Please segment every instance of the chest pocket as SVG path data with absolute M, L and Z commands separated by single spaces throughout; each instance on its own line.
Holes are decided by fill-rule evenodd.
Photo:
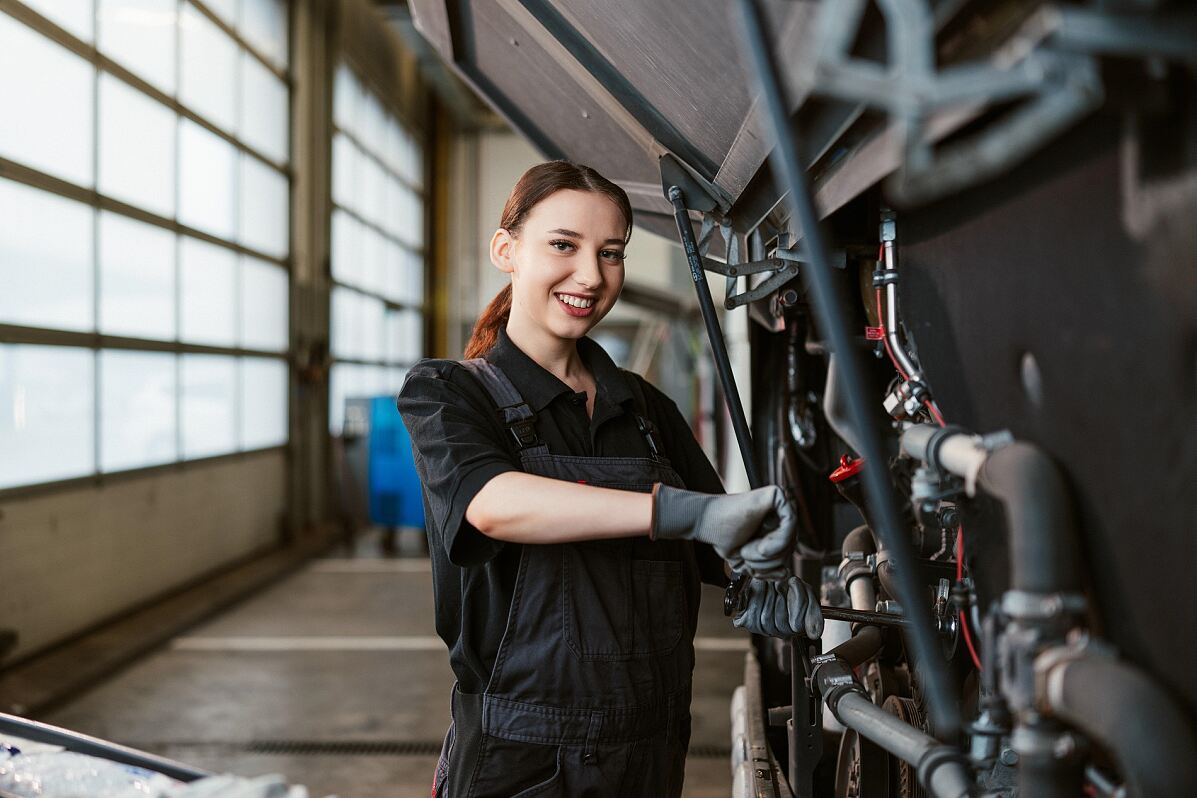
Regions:
M 581 660 L 630 660 L 670 655 L 681 640 L 684 629 L 685 590 L 682 561 L 675 559 L 633 559 L 633 542 L 629 540 L 579 542 L 561 547 L 563 581 L 563 637 L 571 652 Z M 672 547 L 672 543 L 662 543 L 662 547 Z

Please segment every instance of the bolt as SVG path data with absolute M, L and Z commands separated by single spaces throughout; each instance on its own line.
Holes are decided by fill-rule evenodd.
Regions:
M 1012 767 L 1018 763 L 1019 759 L 1018 753 L 1012 747 L 1005 747 L 1000 751 L 999 760 L 1003 765 Z

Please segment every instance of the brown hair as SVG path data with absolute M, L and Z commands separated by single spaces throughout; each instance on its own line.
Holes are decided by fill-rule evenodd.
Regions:
M 517 181 L 503 208 L 499 226 L 516 237 L 531 210 L 541 201 L 559 190 L 570 189 L 597 193 L 608 197 L 620 208 L 626 223 L 625 242 L 630 238 L 633 215 L 630 202 L 624 190 L 589 167 L 564 160 L 556 160 L 532 166 Z M 491 301 L 477 320 L 464 354 L 467 359 L 481 357 L 495 345 L 499 330 L 505 326 L 510 315 L 512 300 L 512 290 L 509 282 Z

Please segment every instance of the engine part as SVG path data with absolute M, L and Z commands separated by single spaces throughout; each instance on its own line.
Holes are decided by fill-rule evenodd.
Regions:
M 1197 736 L 1172 695 L 1142 672 L 1104 652 L 1075 646 L 1043 652 L 1036 663 L 1040 685 L 1037 691 L 1043 710 L 1080 730 L 1112 753 L 1125 780 L 1130 798 L 1176 798 L 1197 795 L 1197 766 L 1193 757 L 1197 749 Z

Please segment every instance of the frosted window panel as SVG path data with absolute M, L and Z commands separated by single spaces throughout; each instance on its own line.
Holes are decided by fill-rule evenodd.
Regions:
M 171 110 L 109 75 L 102 74 L 99 86 L 99 113 L 100 117 L 98 187 L 100 192 L 166 217 L 174 217 L 175 191 L 174 184 L 176 117 Z
M 363 248 L 362 252 L 363 270 L 361 288 L 369 293 L 383 294 L 385 290 L 386 266 L 386 240 L 376 229 L 365 227 L 363 231 Z
M 184 460 L 235 452 L 237 432 L 236 411 L 237 387 L 237 361 L 233 357 L 210 355 L 189 355 L 181 355 L 181 389 L 180 393 L 182 453 Z
M 423 176 L 422 153 L 414 137 L 405 130 L 403 135 L 402 158 L 399 173 L 409 183 L 418 188 L 423 186 Z
M 344 288 L 333 288 L 331 300 L 331 349 L 335 357 L 354 359 L 360 358 L 363 347 L 364 321 L 360 306 L 361 294 Z
M 108 212 L 101 212 L 99 219 L 99 330 L 110 335 L 166 340 L 174 339 L 176 334 L 175 288 L 176 282 L 176 237 L 173 232 Z
M 25 26 L 6 14 L 0 12 L 0 96 L 3 100 L 3 121 L 0 125 L 0 155 L 88 188 L 94 184 L 93 99 L 94 68 L 87 62 Z
M 371 157 L 364 156 L 359 159 L 359 169 L 358 174 L 362 213 L 370 221 L 381 228 L 386 226 L 386 174 L 381 165 Z
M 24 4 L 30 7 L 51 21 L 82 40 L 89 42 L 93 41 L 93 0 L 22 0 Z
M 240 388 L 239 449 L 248 450 L 284 445 L 288 438 L 288 369 L 285 361 L 268 358 L 242 358 L 240 362 L 241 370 Z
M 361 358 L 365 360 L 382 361 L 385 357 L 385 340 L 386 332 L 385 328 L 386 308 L 382 300 L 372 297 L 365 297 L 362 305 L 363 319 L 363 341 L 364 347 L 361 353 Z
M 100 470 L 106 472 L 156 465 L 177 461 L 176 386 L 176 356 L 168 353 L 159 353 L 105 350 L 100 353 Z
M 418 249 L 422 247 L 423 239 L 423 215 L 422 198 L 410 191 L 403 192 L 398 223 L 398 231 L 400 240 L 412 247 Z
M 399 361 L 406 364 L 414 363 L 423 356 L 423 315 L 416 311 L 402 311 L 402 323 Z
M 180 340 L 189 343 L 232 347 L 236 341 L 237 288 L 236 283 L 237 255 L 229 250 L 194 238 L 182 238 L 180 251 Z
M 167 94 L 174 95 L 176 86 L 176 66 L 175 59 L 177 7 L 176 0 L 98 0 L 98 50 Z
M 286 257 L 289 249 L 289 182 L 283 174 L 253 157 L 243 153 L 240 157 L 241 166 L 240 195 L 239 201 L 241 241 L 246 247 L 280 258 Z
M 361 100 L 361 90 L 356 78 L 347 66 L 341 64 L 337 66 L 334 81 L 334 119 L 336 126 L 342 130 L 351 132 L 356 131 L 358 112 Z
M 385 343 L 384 359 L 389 363 L 398 363 L 402 362 L 401 354 L 403 330 L 403 319 L 400 311 L 388 311 L 386 316 Z
M 362 387 L 363 396 L 368 397 L 382 396 L 388 393 L 389 380 L 387 368 L 382 366 L 364 366 L 363 370 L 361 387 Z
M 0 344 L 0 453 L 0 488 L 4 488 L 83 476 L 94 472 L 93 351 L 78 348 Z
M 357 209 L 356 191 L 357 187 L 357 169 L 358 163 L 356 151 L 351 141 L 343 135 L 338 134 L 333 138 L 332 158 L 333 200 L 337 204 L 350 209 Z
M 232 241 L 237 227 L 235 183 L 237 163 L 237 151 L 231 144 L 189 120 L 183 119 L 180 123 L 179 167 L 180 175 L 179 221 L 186 225 Z
M 276 66 L 283 67 L 287 66 L 287 10 L 285 2 L 281 0 L 241 0 L 240 14 L 241 20 L 239 27 L 245 39 Z
M 278 163 L 286 163 L 288 159 L 288 92 L 286 84 L 246 51 L 241 51 L 242 78 L 241 105 L 241 140 Z
M 362 236 L 363 226 L 354 218 L 342 210 L 334 209 L 331 220 L 331 269 L 334 280 L 349 285 L 360 284 L 362 272 Z
M 401 129 L 394 117 L 388 115 L 385 121 L 384 136 L 385 134 L 384 149 L 380 154 L 389 171 L 399 172 L 401 141 Z
M 93 330 L 92 296 L 92 238 L 94 211 L 88 206 L 0 178 L 0 323 L 79 330 Z
M 385 154 L 386 144 L 386 135 L 385 130 L 386 114 L 381 103 L 374 94 L 367 92 L 362 105 L 362 127 L 357 138 L 372 155 L 379 156 Z
M 403 252 L 399 245 L 393 241 L 387 239 L 385 243 L 386 249 L 386 264 L 384 296 L 392 302 L 403 303 L 404 287 L 402 273 Z
M 241 260 L 240 281 L 240 343 L 242 348 L 269 351 L 283 352 L 287 349 L 289 340 L 288 323 L 288 276 L 286 270 L 274 264 L 243 256 Z
M 181 69 L 179 99 L 184 105 L 223 129 L 232 132 L 236 131 L 236 74 L 238 47 L 234 41 L 204 15 L 185 2 L 180 20 Z
M 407 253 L 404 262 L 404 275 L 406 279 L 406 304 L 414 306 L 422 306 L 424 301 L 424 288 L 425 272 L 423 259 L 415 253 Z

